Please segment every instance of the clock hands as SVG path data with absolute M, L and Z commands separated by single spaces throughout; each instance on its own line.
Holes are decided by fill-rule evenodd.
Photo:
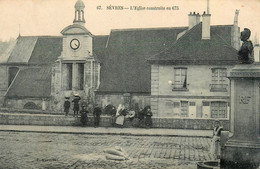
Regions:
M 80 43 L 78 39 L 72 39 L 70 43 L 70 47 L 74 50 L 76 50 L 80 47 Z

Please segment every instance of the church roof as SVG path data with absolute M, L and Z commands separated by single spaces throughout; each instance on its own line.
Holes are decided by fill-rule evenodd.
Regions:
M 52 65 L 57 59 L 61 55 L 62 49 L 62 37 L 48 36 L 28 36 L 19 36 L 14 48 L 8 60 L 8 64 L 19 64 L 23 63 L 29 65 L 37 65 L 37 67 L 28 67 L 19 71 L 16 77 L 6 93 L 7 98 L 46 98 L 50 97 L 51 91 L 51 71 Z M 101 54 L 105 46 L 108 36 L 96 36 L 93 41 L 95 45 L 93 53 Z
M 39 67 L 32 66 L 34 67 L 21 68 L 13 82 L 9 88 L 6 97 L 23 97 L 44 98 L 49 97 L 51 93 L 51 69 L 52 65 L 57 59 L 61 55 L 62 49 L 62 37 L 49 36 L 29 37 L 25 37 L 21 36 L 17 38 L 17 42 L 8 60 L 7 64 L 18 64 L 35 65 Z
M 15 45 L 7 61 L 8 64 L 49 64 L 54 62 L 61 55 L 62 47 L 62 37 L 48 36 L 19 36 Z
M 151 82 L 150 77 L 150 65 L 145 61 L 153 54 L 159 53 L 162 50 L 172 45 L 176 40 L 178 34 L 188 28 L 185 27 L 179 27 L 177 28 L 165 28 L 143 29 L 132 29 L 112 30 L 107 40 L 106 47 L 107 47 L 103 54 L 99 56 L 101 63 L 101 71 L 100 80 L 101 78 L 100 86 L 98 92 L 133 93 L 150 93 L 150 86 Z
M 202 22 L 201 24 L 196 25 L 179 39 L 170 47 L 158 54 L 152 56 L 147 60 L 151 63 L 172 64 L 186 65 L 184 64 L 204 64 L 208 65 L 231 64 L 237 64 L 237 50 L 231 46 L 231 34 L 232 26 L 227 25 L 219 26 L 211 26 L 211 33 L 210 40 L 201 40 L 202 28 Z
M 51 91 L 51 66 L 44 66 L 40 67 L 31 67 L 19 70 L 15 80 L 14 80 L 6 94 L 6 97 L 11 98 L 46 98 L 50 97 Z
M 15 45 L 12 52 L 11 53 L 7 62 L 10 63 L 28 63 L 33 51 L 38 38 L 39 37 L 21 37 L 19 36 Z

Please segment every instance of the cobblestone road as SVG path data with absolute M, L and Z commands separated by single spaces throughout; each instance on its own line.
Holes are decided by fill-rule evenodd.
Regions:
M 0 132 L 0 168 L 27 168 L 56 168 L 74 168 L 107 168 L 147 168 L 151 169 L 160 168 L 196 168 L 196 161 L 207 160 L 212 160 L 213 158 L 208 152 L 210 144 L 210 138 L 192 137 L 140 136 L 106 135 L 92 135 L 70 134 L 35 133 L 15 132 Z M 126 161 L 116 161 L 106 160 L 103 151 L 106 148 L 113 147 L 120 146 L 128 153 L 131 159 Z

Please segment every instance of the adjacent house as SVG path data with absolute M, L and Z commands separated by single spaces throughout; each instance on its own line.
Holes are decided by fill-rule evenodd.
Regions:
M 228 71 L 237 63 L 237 51 L 236 49 L 239 45 L 239 40 L 237 35 L 239 32 L 237 25 L 224 25 L 210 26 L 210 14 L 203 13 L 202 17 L 202 21 L 194 26 L 192 26 L 169 48 L 156 55 L 150 57 L 148 61 L 151 65 L 151 101 L 152 111 L 156 113 L 156 117 L 192 118 L 190 119 L 203 118 L 216 118 L 229 119 L 230 91 L 229 81 L 226 77 Z M 193 13 L 194 21 L 196 17 Z

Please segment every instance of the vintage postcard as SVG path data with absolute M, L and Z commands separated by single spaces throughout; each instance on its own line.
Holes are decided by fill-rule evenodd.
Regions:
M 111 0 L 0 0 L 0 138 L 0 168 L 66 168 L 70 169 L 87 168 L 181 168 L 186 169 L 201 168 L 259 168 L 260 160 L 260 50 L 259 40 L 260 32 L 260 0 Z

